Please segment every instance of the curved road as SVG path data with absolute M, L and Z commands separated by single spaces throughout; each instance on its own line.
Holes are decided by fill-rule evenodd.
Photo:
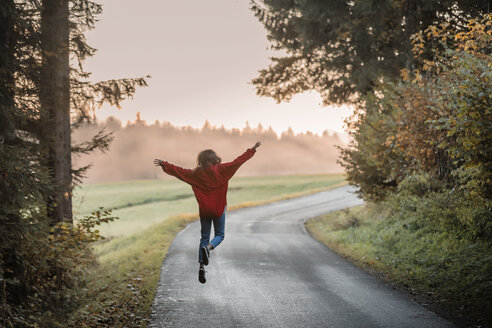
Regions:
M 404 295 L 356 267 L 310 237 L 304 229 L 303 223 L 306 219 L 332 211 L 361 204 L 361 200 L 354 195 L 350 187 L 341 187 L 333 190 L 262 206 L 232 211 L 226 215 L 226 239 L 212 254 L 211 262 L 207 268 L 207 283 L 203 285 L 198 282 L 198 260 L 199 222 L 191 224 L 177 236 L 170 248 L 161 271 L 161 278 L 154 301 L 149 327 L 344 327 L 453 327 L 450 323 L 419 305 Z

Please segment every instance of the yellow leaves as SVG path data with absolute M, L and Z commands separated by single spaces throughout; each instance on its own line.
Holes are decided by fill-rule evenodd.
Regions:
M 458 42 L 456 46 L 456 50 L 461 50 L 473 54 L 477 53 L 484 49 L 490 48 L 490 37 L 492 34 L 492 14 L 486 14 L 482 20 L 470 19 L 467 24 L 467 31 L 460 32 L 455 35 L 454 40 Z
M 468 37 L 466 33 L 464 32 L 458 32 L 460 33 L 455 34 L 454 39 L 456 41 L 460 41 L 467 40 Z
M 487 13 L 484 17 L 485 22 L 486 21 L 485 25 L 488 27 L 488 26 L 492 26 L 492 15 L 490 12 L 488 15 Z
M 415 70 L 414 73 L 414 80 L 413 78 L 412 83 L 418 83 L 422 82 L 422 76 L 418 70 Z
M 433 61 L 429 60 L 426 60 L 426 58 L 423 62 L 423 68 L 422 66 L 423 71 L 431 71 L 432 69 L 435 65 Z
M 472 19 L 468 21 L 465 29 L 458 31 L 453 28 L 449 23 L 445 22 L 439 25 L 433 25 L 429 26 L 423 31 L 419 31 L 411 36 L 412 53 L 418 70 L 412 71 L 405 69 L 400 70 L 400 75 L 404 81 L 409 81 L 420 84 L 423 83 L 423 73 L 426 77 L 440 74 L 443 70 L 443 59 L 456 61 L 462 58 L 463 52 L 482 58 L 489 56 L 489 52 L 492 45 L 492 14 L 488 14 L 479 19 Z M 446 49 L 453 49 L 455 52 L 442 52 L 442 46 Z M 428 59 L 429 54 L 433 54 L 433 60 Z M 492 67 L 492 62 L 488 62 L 487 66 Z M 431 41 L 432 45 L 428 45 L 429 41 Z M 426 49 L 430 50 L 426 54 Z
M 421 31 L 417 33 L 416 33 L 411 36 L 412 50 L 413 53 L 415 58 L 416 58 L 422 54 L 423 54 L 425 47 L 425 42 L 424 37 Z
M 410 73 L 408 69 L 405 68 L 400 70 L 400 76 L 402 77 L 403 81 L 408 81 L 410 77 L 409 78 Z
M 438 30 L 438 27 L 434 25 L 431 25 L 425 30 L 427 38 L 430 38 L 431 36 L 436 37 L 440 34 Z

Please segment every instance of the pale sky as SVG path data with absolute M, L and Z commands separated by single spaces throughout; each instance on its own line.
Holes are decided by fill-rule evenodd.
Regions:
M 201 127 L 207 119 L 213 125 L 223 125 L 227 128 L 243 128 L 247 120 L 253 127 L 261 122 L 264 127 L 272 126 L 279 133 L 291 126 L 295 132 L 306 132 L 321 133 L 325 130 L 343 132 L 343 120 L 352 113 L 349 107 L 320 107 L 321 99 L 317 93 L 309 93 L 297 96 L 289 103 L 276 104 L 272 99 L 257 96 L 250 80 L 257 76 L 259 70 L 268 66 L 270 56 L 274 55 L 268 48 L 267 33 L 249 8 L 249 0 L 177 0 L 173 1 L 151 0 L 98 0 L 103 6 L 103 12 L 95 29 L 87 33 L 88 43 L 98 50 L 95 56 L 86 62 L 85 70 L 93 72 L 92 81 L 128 77 L 153 76 L 148 81 L 149 87 L 138 89 L 133 100 L 123 101 L 121 110 L 104 106 L 96 115 L 101 119 L 114 115 L 124 122 L 135 119 L 136 113 L 140 111 L 143 119 L 150 123 L 156 120 L 170 122 L 174 125 Z

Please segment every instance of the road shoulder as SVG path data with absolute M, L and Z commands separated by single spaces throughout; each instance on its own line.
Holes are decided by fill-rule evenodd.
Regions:
M 353 208 L 329 213 L 318 217 L 307 220 L 304 224 L 306 230 L 311 237 L 350 262 L 399 291 L 405 294 L 419 304 L 445 318 L 460 327 L 487 327 L 483 319 L 479 321 L 462 307 L 458 306 L 444 298 L 436 288 L 430 288 L 413 276 L 409 276 L 408 271 L 404 272 L 393 260 L 383 259 L 382 256 L 389 256 L 388 253 L 367 241 L 371 234 L 378 235 L 375 231 L 368 231 L 375 228 L 378 219 L 372 219 L 367 216 L 373 211 L 361 205 Z M 377 227 L 381 228 L 380 221 Z

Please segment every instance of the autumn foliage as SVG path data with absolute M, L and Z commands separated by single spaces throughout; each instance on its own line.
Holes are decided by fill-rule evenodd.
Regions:
M 448 24 L 433 25 L 412 36 L 415 70 L 402 69 L 400 81 L 392 83 L 387 82 L 378 86 L 374 92 L 365 97 L 352 122 L 348 125 L 352 130 L 353 141 L 349 148 L 342 150 L 341 163 L 345 166 L 350 182 L 359 187 L 361 195 L 366 199 L 381 200 L 393 193 L 400 193 L 412 186 L 411 180 L 425 185 L 419 189 L 420 196 L 430 196 L 444 193 L 446 202 L 439 205 L 448 208 L 452 207 L 455 214 L 440 222 L 451 227 L 464 229 L 477 237 L 492 236 L 491 210 L 492 138 L 492 63 L 491 58 L 492 14 L 479 19 L 470 19 L 465 28 L 453 27 Z

